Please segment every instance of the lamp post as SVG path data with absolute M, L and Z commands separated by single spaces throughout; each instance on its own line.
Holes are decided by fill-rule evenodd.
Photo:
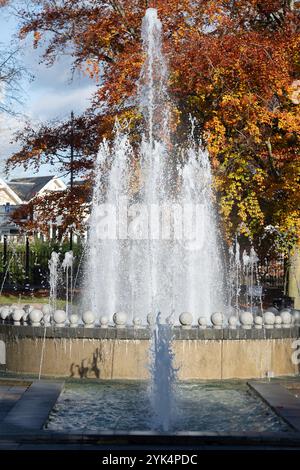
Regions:
M 74 173 L 73 169 L 74 163 L 74 113 L 72 110 L 71 115 L 71 123 L 70 144 L 70 150 L 71 148 L 70 157 L 70 188 L 71 194 L 72 194 L 74 183 Z M 73 227 L 71 224 L 70 229 L 70 231 L 69 248 L 71 252 L 73 248 Z

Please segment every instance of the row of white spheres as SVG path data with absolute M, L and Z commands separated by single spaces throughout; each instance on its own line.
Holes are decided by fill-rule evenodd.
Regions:
M 30 321 L 31 324 L 35 326 L 40 325 L 42 319 L 45 324 L 49 323 L 51 317 L 52 309 L 47 303 L 40 309 L 36 308 L 30 305 L 23 308 L 18 305 L 4 306 L 0 308 L 0 316 L 2 320 L 6 320 L 11 319 L 18 325 L 21 321 L 26 322 Z M 66 319 L 66 314 L 63 310 L 58 310 L 53 313 L 58 318 L 63 315 L 63 323 Z
M 295 312 L 292 317 L 290 312 L 284 309 L 279 316 L 270 311 L 266 311 L 263 315 L 263 317 L 257 316 L 255 318 L 251 312 L 242 312 L 239 319 L 235 316 L 229 317 L 228 322 L 229 327 L 233 329 L 237 327 L 239 320 L 243 328 L 247 329 L 253 327 L 253 323 L 256 328 L 262 328 L 263 324 L 265 328 L 280 327 L 289 327 L 293 321 L 300 321 L 300 312 Z M 221 312 L 217 312 L 211 315 L 211 321 L 215 329 L 222 328 L 225 324 L 225 317 Z M 193 315 L 189 312 L 184 312 L 180 314 L 179 319 L 182 328 L 190 328 L 193 322 Z M 126 327 L 127 317 L 126 312 L 116 312 L 113 316 L 113 320 L 117 328 L 118 327 Z M 88 311 L 83 314 L 82 319 L 87 327 L 95 325 L 95 316 L 92 311 Z M 209 325 L 206 317 L 199 317 L 198 322 L 200 328 L 205 328 Z M 107 327 L 109 323 L 109 318 L 106 316 L 101 316 L 99 322 L 101 327 Z M 147 314 L 147 323 L 152 326 L 155 322 L 155 318 L 153 314 Z M 70 315 L 70 324 L 78 324 L 78 315 Z M 134 327 L 138 327 L 142 325 L 140 318 L 136 317 L 133 320 Z
M 265 328 L 282 327 L 289 327 L 293 321 L 300 322 L 300 312 L 294 312 L 292 316 L 289 310 L 282 310 L 279 315 L 275 315 L 272 311 L 266 311 L 261 318 L 259 315 L 254 318 L 252 312 L 242 312 L 238 320 L 238 316 L 230 316 L 228 320 L 229 328 L 235 329 L 239 321 L 245 329 L 251 328 L 254 324 L 255 328 L 262 328 L 263 323 Z M 45 324 L 49 323 L 52 311 L 51 307 L 46 304 L 40 309 L 29 306 L 24 309 L 17 305 L 7 306 L 0 307 L 0 316 L 2 320 L 11 318 L 16 323 L 24 322 L 29 320 L 32 325 L 36 326 L 40 325 L 41 321 Z M 184 312 L 178 317 L 182 328 L 190 328 L 193 322 L 193 315 L 189 312 Z M 225 317 L 222 313 L 217 312 L 211 315 L 211 321 L 214 328 L 222 328 L 225 324 Z M 55 310 L 53 314 L 54 322 L 59 326 L 65 325 L 68 316 L 64 310 Z M 121 311 L 114 314 L 113 319 L 116 327 L 125 327 L 127 320 L 127 314 Z M 91 327 L 94 325 L 96 318 L 93 312 L 87 311 L 82 314 L 82 320 L 86 327 Z M 73 314 L 69 318 L 70 326 L 77 326 L 80 320 L 79 315 Z M 198 319 L 199 328 L 205 328 L 208 326 L 208 319 L 203 316 Z M 100 326 L 107 327 L 109 323 L 109 319 L 106 315 L 100 318 Z M 147 321 L 149 325 L 153 325 L 155 321 L 153 314 L 147 314 Z M 139 317 L 135 317 L 133 320 L 134 327 L 140 327 L 142 323 Z
M 49 305 L 44 305 L 41 310 L 30 306 L 28 308 L 24 309 L 17 305 L 13 305 L 11 306 L 4 306 L 0 308 L 0 316 L 2 320 L 12 319 L 17 325 L 22 321 L 27 323 L 28 319 L 33 326 L 40 326 L 42 319 L 45 324 L 50 322 L 52 310 Z M 59 326 L 65 325 L 68 316 L 64 310 L 55 310 L 53 314 L 54 322 Z M 127 316 L 125 312 L 116 312 L 113 317 L 114 322 L 118 327 L 122 327 L 126 326 Z M 82 314 L 82 320 L 86 327 L 90 327 L 94 325 L 96 318 L 93 312 L 87 311 Z M 72 326 L 77 326 L 80 320 L 79 316 L 75 314 L 70 314 L 69 321 Z M 100 319 L 100 326 L 108 326 L 109 318 L 103 315 Z M 142 322 L 138 317 L 133 319 L 134 326 L 140 326 Z
M 29 306 L 25 309 L 24 309 L 17 305 L 12 305 L 10 306 L 4 306 L 0 308 L 0 319 L 5 320 L 12 319 L 16 324 L 20 324 L 21 321 L 26 322 L 29 320 L 32 325 L 36 326 L 40 325 L 41 321 L 48 324 L 50 321 L 52 310 L 49 305 L 45 305 L 40 309 L 34 308 L 33 306 Z M 65 325 L 68 316 L 64 310 L 55 310 L 53 314 L 54 322 L 59 326 Z M 126 325 L 127 317 L 126 312 L 116 312 L 113 317 L 116 326 L 122 327 Z M 96 318 L 93 312 L 89 311 L 83 312 L 82 319 L 83 323 L 88 327 L 94 325 Z M 75 314 L 70 314 L 69 321 L 72 326 L 77 326 L 80 320 L 79 316 Z M 103 315 L 100 319 L 100 326 L 107 326 L 109 322 L 109 318 Z M 140 326 L 142 322 L 139 318 L 135 318 L 133 322 L 135 326 Z
M 262 328 L 263 324 L 267 328 L 274 328 L 289 327 L 294 322 L 300 322 L 300 312 L 296 312 L 292 315 L 289 310 L 282 310 L 278 316 L 271 311 L 267 311 L 261 316 L 255 316 L 255 318 L 251 312 L 242 312 L 239 317 L 235 316 L 230 316 L 228 319 L 229 328 L 235 329 L 240 321 L 241 324 L 244 329 L 250 329 L 254 325 L 255 328 Z M 219 329 L 224 327 L 226 320 L 224 314 L 217 312 L 211 315 L 211 322 L 214 328 Z M 191 313 L 187 312 L 183 312 L 179 318 L 182 328 L 190 328 L 193 322 L 193 317 Z M 208 321 L 206 317 L 199 317 L 198 322 L 200 328 L 206 328 L 208 325 Z

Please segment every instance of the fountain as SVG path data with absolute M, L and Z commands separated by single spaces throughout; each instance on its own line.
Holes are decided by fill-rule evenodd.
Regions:
M 105 140 L 101 143 L 95 167 L 95 182 L 86 251 L 86 261 L 82 305 L 72 312 L 73 294 L 78 275 L 73 272 L 73 253 L 67 253 L 63 265 L 67 279 L 66 311 L 56 309 L 59 265 L 59 256 L 53 252 L 50 262 L 50 302 L 48 307 L 14 305 L 0 307 L 0 339 L 7 345 L 6 366 L 8 371 L 41 375 L 127 380 L 151 379 L 152 401 L 158 429 L 168 429 L 175 380 L 258 378 L 274 375 L 296 375 L 299 367 L 292 360 L 291 350 L 299 333 L 299 311 L 280 311 L 269 308 L 263 312 L 258 281 L 257 256 L 253 249 L 242 253 L 237 239 L 230 253 L 230 271 L 224 275 L 212 190 L 212 178 L 209 156 L 195 136 L 195 122 L 191 119 L 190 137 L 184 142 L 178 142 L 170 129 L 170 98 L 167 92 L 168 68 L 162 49 L 162 25 L 154 8 L 148 8 L 142 26 L 142 41 L 145 60 L 138 81 L 136 103 L 140 113 L 141 136 L 138 143 L 132 144 L 126 123 L 116 122 L 114 137 L 111 142 Z M 247 278 L 246 298 L 242 299 L 241 282 Z M 225 277 L 229 284 L 229 295 L 225 295 Z M 174 324 L 167 322 L 172 313 Z M 50 311 L 52 322 L 46 322 Z M 154 322 L 160 311 L 159 321 Z
M 104 141 L 100 147 L 97 163 L 97 173 L 90 224 L 85 303 L 97 316 L 106 315 L 111 316 L 118 311 L 124 311 L 145 321 L 147 313 L 160 311 L 163 319 L 173 312 L 191 311 L 193 315 L 201 314 L 209 320 L 212 313 L 224 308 L 223 276 L 217 239 L 216 220 L 212 202 L 210 165 L 208 156 L 194 137 L 193 121 L 191 124 L 191 136 L 188 142 L 174 144 L 176 136 L 170 136 L 169 115 L 170 100 L 167 94 L 167 65 L 161 46 L 162 26 L 155 9 L 148 8 L 142 26 L 142 38 L 145 60 L 139 80 L 137 103 L 142 114 L 143 130 L 139 147 L 134 149 L 126 132 L 117 124 L 113 143 Z M 140 167 L 136 176 L 132 161 L 137 153 Z

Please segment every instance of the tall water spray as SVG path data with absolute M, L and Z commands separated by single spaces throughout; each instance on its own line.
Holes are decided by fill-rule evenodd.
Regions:
M 220 261 L 215 217 L 212 201 L 212 179 L 208 155 L 194 137 L 193 121 L 191 124 L 191 136 L 187 142 L 176 142 L 176 135 L 171 134 L 169 125 L 170 103 L 167 91 L 168 67 L 161 48 L 162 26 L 155 9 L 150 8 L 146 12 L 142 26 L 142 40 L 145 57 L 138 84 L 137 103 L 143 118 L 143 125 L 138 148 L 132 146 L 127 133 L 116 123 L 114 142 L 103 141 L 100 146 L 96 168 L 96 178 L 90 222 L 86 276 L 86 307 L 93 310 L 97 316 L 104 315 L 111 317 L 117 311 L 124 311 L 132 317 L 137 315 L 145 322 L 148 312 L 155 314 L 160 310 L 162 319 L 166 319 L 172 311 L 177 315 L 184 311 L 190 311 L 196 320 L 200 315 L 209 318 L 211 314 L 224 307 L 222 265 Z
M 161 315 L 158 313 L 153 330 L 152 339 L 151 352 L 152 358 L 150 371 L 151 373 L 150 394 L 153 412 L 153 428 L 165 432 L 169 430 L 171 426 L 172 410 L 174 397 L 173 394 L 176 381 L 176 370 L 173 364 L 174 354 L 171 346 L 173 337 L 172 322 L 172 316 L 166 319 L 166 323 L 161 323 Z

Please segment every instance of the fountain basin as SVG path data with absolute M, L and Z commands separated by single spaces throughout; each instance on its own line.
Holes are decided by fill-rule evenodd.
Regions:
M 45 427 L 48 431 L 92 433 L 108 431 L 112 433 L 116 430 L 127 433 L 133 430 L 154 431 L 159 431 L 152 408 L 148 384 L 144 382 L 99 382 L 75 383 L 73 381 L 65 384 L 64 388 L 50 415 Z M 216 432 L 220 433 L 247 432 L 286 432 L 290 430 L 289 426 L 278 417 L 262 400 L 252 393 L 246 383 L 241 381 L 202 382 L 181 382 L 175 387 L 173 410 L 169 432 Z
M 23 325 L 0 324 L 0 339 L 5 350 L 5 363 L 2 367 L 9 372 L 20 374 L 39 374 L 43 345 L 45 341 L 42 365 L 42 375 L 46 376 L 102 379 L 135 380 L 147 379 L 149 375 L 150 330 L 146 328 L 116 328 L 112 327 L 104 328 L 95 327 L 89 328 L 79 327 L 75 328 L 50 326 L 46 328 Z M 210 380 L 260 378 L 268 376 L 277 376 L 298 375 L 299 366 L 293 363 L 292 355 L 297 347 L 295 341 L 299 336 L 299 326 L 292 326 L 289 328 L 263 329 L 229 329 L 197 328 L 184 329 L 174 326 L 172 346 L 175 354 L 175 365 L 178 369 L 178 380 L 196 380 L 203 379 Z

